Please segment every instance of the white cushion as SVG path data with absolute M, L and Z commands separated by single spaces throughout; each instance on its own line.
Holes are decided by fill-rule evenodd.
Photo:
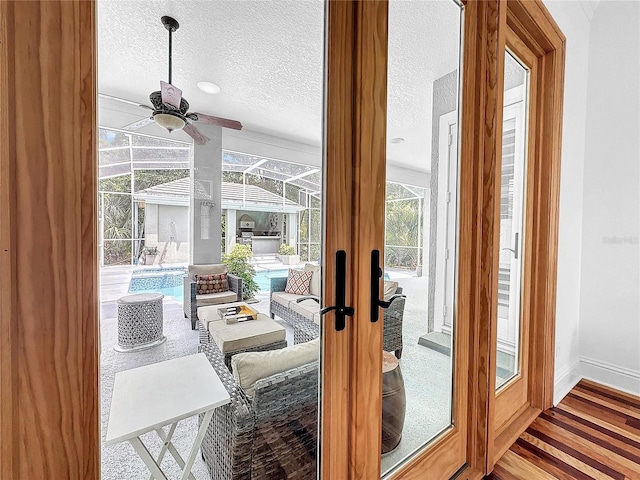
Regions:
M 223 292 L 208 294 L 196 295 L 196 306 L 199 307 L 209 305 L 215 305 L 237 301 L 237 294 L 230 290 Z
M 188 274 L 191 279 L 195 281 L 195 275 L 211 275 L 216 274 L 227 273 L 227 264 L 209 264 L 207 265 L 188 265 Z
M 321 269 L 319 265 L 315 265 L 307 263 L 304 267 L 303 271 L 312 271 L 312 277 L 310 283 L 309 294 L 320 297 L 321 293 Z
M 228 324 L 224 321 L 214 321 L 209 323 L 208 327 L 211 338 L 218 346 L 222 353 L 227 353 L 265 345 L 286 340 L 286 329 L 281 325 L 265 315 L 259 314 L 257 319 L 230 324 Z
M 314 315 L 319 313 L 320 307 L 316 301 L 309 299 L 303 301 L 298 303 L 294 302 L 290 303 L 289 308 L 310 320 L 313 321 Z
M 389 300 L 390 297 L 396 293 L 398 286 L 398 282 L 392 281 L 384 281 L 384 297 L 383 295 L 384 300 Z
M 272 300 L 284 306 L 285 307 L 289 308 L 291 302 L 295 302 L 297 299 L 302 297 L 302 295 L 292 294 L 284 292 L 272 292 Z
M 235 381 L 249 397 L 253 397 L 255 393 L 254 388 L 257 381 L 315 361 L 319 359 L 319 339 L 315 339 L 310 342 L 299 344 L 276 350 L 256 352 L 247 352 L 234 355 L 231 360 L 232 371 Z

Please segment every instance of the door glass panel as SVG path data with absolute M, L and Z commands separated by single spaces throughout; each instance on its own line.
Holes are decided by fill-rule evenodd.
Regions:
M 452 0 L 410 1 L 391 0 L 389 6 L 389 26 L 386 219 L 384 284 L 386 300 L 396 292 L 406 296 L 395 300 L 384 313 L 383 349 L 388 352 L 383 370 L 383 438 L 382 475 L 388 474 L 453 424 L 453 380 L 455 345 L 455 292 L 457 239 L 458 171 L 458 111 L 462 8 Z
M 509 52 L 505 53 L 505 86 L 504 99 L 501 179 L 499 257 L 497 314 L 498 318 L 496 384 L 496 388 L 500 388 L 520 372 L 521 293 L 523 254 L 526 160 L 527 105 L 528 70 Z
M 304 296 L 321 294 L 320 248 L 324 225 L 323 172 L 323 118 L 325 26 L 325 0 L 298 2 L 213 2 L 173 2 L 164 10 L 151 2 L 104 2 L 98 7 L 99 123 L 98 167 L 101 292 L 101 399 L 103 447 L 101 477 L 105 480 L 148 478 L 156 459 L 168 478 L 181 478 L 181 456 L 196 478 L 317 478 L 318 407 L 319 303 L 312 299 L 294 302 Z M 169 37 L 160 17 L 171 13 L 180 26 L 172 35 L 172 82 L 199 117 L 198 122 L 158 103 L 155 110 L 170 110 L 175 129 L 170 132 L 155 119 L 148 96 L 168 80 Z M 192 383 L 194 373 L 204 373 L 213 385 L 213 371 L 222 382 L 214 401 L 222 403 L 225 390 L 230 402 L 215 408 L 210 424 L 203 423 L 207 416 L 188 414 L 208 408 L 213 400 L 204 386 Z M 209 360 L 188 371 L 167 370 L 167 361 L 183 360 L 200 352 Z M 144 366 L 133 388 L 122 388 L 120 372 Z M 220 119 L 207 120 L 202 114 L 242 122 L 242 130 L 220 126 Z M 284 293 L 288 278 L 305 270 L 310 274 L 291 284 L 298 290 Z M 126 423 L 127 435 L 110 437 L 108 428 Z M 139 400 L 150 378 L 157 379 L 147 400 Z M 205 433 L 200 449 L 189 455 L 201 427 Z M 135 294 L 140 304 L 120 305 L 119 298 Z M 146 450 L 125 441 L 139 433 Z M 221 276 L 221 264 L 226 264 L 227 279 Z M 155 297 L 152 307 L 143 297 Z M 257 313 L 247 319 L 247 307 Z

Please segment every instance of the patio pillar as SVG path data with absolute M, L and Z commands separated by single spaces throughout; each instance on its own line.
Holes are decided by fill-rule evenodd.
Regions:
M 190 264 L 208 264 L 221 262 L 221 199 L 222 177 L 222 127 L 198 123 L 198 129 L 211 140 L 203 145 L 194 144 L 194 155 L 191 179 L 190 211 L 191 223 L 190 241 Z
M 237 225 L 237 217 L 235 209 L 226 209 L 226 232 L 225 236 L 226 246 L 226 252 L 230 253 L 236 243 Z
M 285 241 L 288 245 L 292 246 L 297 249 L 298 224 L 298 213 L 288 213 L 287 216 L 287 228 Z

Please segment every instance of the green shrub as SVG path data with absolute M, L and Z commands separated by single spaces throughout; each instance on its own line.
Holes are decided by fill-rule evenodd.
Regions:
M 283 243 L 283 244 L 280 245 L 278 253 L 280 255 L 296 255 L 296 251 L 294 247 Z
M 253 254 L 250 246 L 241 244 L 235 244 L 231 252 L 227 253 L 223 256 L 223 261 L 227 266 L 228 273 L 242 278 L 243 288 L 243 299 L 246 300 L 253 297 L 259 291 L 259 287 L 254 279 L 255 275 L 255 269 L 249 262 Z

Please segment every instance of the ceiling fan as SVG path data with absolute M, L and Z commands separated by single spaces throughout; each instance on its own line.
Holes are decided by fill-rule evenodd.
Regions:
M 161 16 L 161 22 L 169 32 L 169 59 L 168 82 L 160 82 L 161 90 L 152 92 L 149 96 L 152 106 L 126 101 L 127 102 L 153 111 L 151 116 L 141 119 L 122 128 L 126 130 L 136 130 L 155 122 L 170 132 L 182 129 L 200 145 L 206 144 L 210 139 L 203 134 L 194 126 L 193 121 L 238 130 L 242 130 L 242 124 L 238 121 L 189 111 L 189 103 L 182 95 L 182 91 L 171 83 L 172 79 L 172 33 L 179 29 L 179 24 L 174 18 L 167 16 Z M 115 97 L 101 95 L 104 97 L 122 100 Z

